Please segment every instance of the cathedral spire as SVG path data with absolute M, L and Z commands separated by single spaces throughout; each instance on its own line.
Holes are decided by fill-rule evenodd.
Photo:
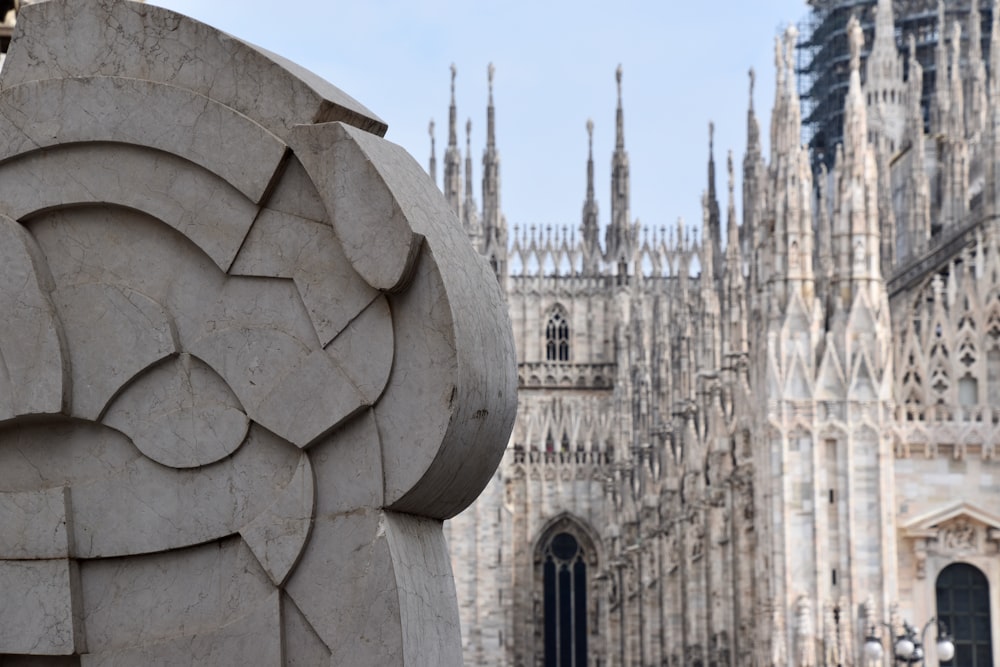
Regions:
M 477 251 L 482 252 L 483 248 L 482 228 L 481 228 L 473 192 L 473 171 L 471 153 L 471 142 L 472 120 L 468 119 L 466 125 L 465 187 L 464 200 L 462 209 L 463 219 L 463 225 Z
M 1000 13 L 1000 0 L 993 0 L 992 7 L 992 22 L 990 38 L 989 99 L 989 108 L 994 109 L 1000 100 Z
M 934 82 L 935 96 L 931 112 L 931 132 L 938 134 L 944 132 L 950 105 L 948 69 L 949 63 L 946 41 L 946 16 L 944 0 L 938 0 L 937 41 L 935 48 L 935 75 Z
M 731 357 L 747 352 L 747 331 L 745 289 L 735 199 L 735 178 L 732 151 L 727 156 L 728 195 L 727 202 L 727 239 L 725 255 L 725 270 L 722 275 L 723 287 L 728 325 L 725 331 L 724 352 L 729 358 L 723 360 L 726 367 L 734 367 L 737 360 Z
M 632 257 L 632 229 L 630 221 L 629 202 L 630 181 L 629 176 L 629 162 L 624 140 L 624 127 L 622 97 L 622 68 L 620 64 L 616 71 L 617 91 L 618 95 L 616 114 L 616 140 L 612 163 L 611 222 L 606 233 L 606 259 L 617 266 L 618 275 L 622 275 L 628 272 L 628 263 Z
M 922 252 L 930 236 L 930 188 L 925 166 L 925 146 L 923 114 L 921 104 L 921 95 L 923 83 L 923 69 L 916 55 L 916 39 L 912 33 L 908 37 L 908 65 L 909 71 L 908 94 L 907 132 L 909 136 L 911 157 L 909 165 L 907 192 L 905 231 L 907 236 L 904 246 L 908 255 L 912 256 Z
M 506 272 L 507 258 L 507 232 L 506 221 L 501 211 L 500 194 L 500 158 L 496 144 L 495 111 L 493 93 L 493 85 L 495 73 L 495 68 L 491 62 L 487 69 L 489 95 L 487 110 L 487 136 L 483 159 L 482 193 L 483 203 L 483 233 L 485 237 L 485 253 L 501 281 Z
M 847 157 L 861 154 L 868 145 L 868 123 L 864 97 L 861 90 L 860 67 L 860 60 L 864 37 L 859 23 L 856 18 L 852 17 L 847 26 L 850 58 L 849 63 L 849 86 L 845 101 L 844 124 L 844 152 Z
M 437 167 L 435 141 L 435 124 L 433 118 L 429 122 L 428 130 L 430 138 L 430 147 L 429 172 L 432 182 L 436 183 L 436 171 Z
M 874 303 L 882 286 L 880 269 L 881 249 L 878 204 L 878 178 L 875 152 L 868 140 L 868 128 L 865 100 L 861 90 L 860 75 L 860 58 L 864 37 L 861 27 L 856 17 L 851 17 L 847 28 L 850 53 L 850 73 L 848 93 L 845 100 L 843 149 L 838 151 L 834 179 L 837 186 L 832 232 L 835 257 L 834 279 L 842 308 L 849 308 L 858 292 L 865 289 Z
M 953 226 L 965 220 L 968 211 L 969 179 L 969 148 L 966 138 L 963 93 L 963 82 L 960 70 L 961 42 L 961 25 L 957 21 L 952 25 L 953 31 L 950 49 L 950 60 L 951 70 L 948 82 L 950 107 L 945 119 L 941 144 L 942 179 L 941 206 L 939 218 L 943 226 Z
M 589 273 L 597 272 L 600 255 L 599 236 L 598 206 L 595 198 L 593 149 L 593 135 L 594 125 L 592 120 L 588 119 L 586 126 L 588 137 L 588 150 L 586 196 L 583 208 L 581 231 L 583 243 L 585 271 Z
M 448 143 L 445 153 L 444 180 L 443 187 L 445 197 L 455 214 L 462 220 L 461 203 L 462 190 L 461 183 L 461 158 L 458 146 L 457 131 L 457 111 L 455 99 L 455 81 L 457 73 L 456 67 L 453 63 L 450 68 L 451 76 L 451 99 L 449 109 L 449 126 Z
M 884 141 L 887 155 L 895 153 L 902 142 L 905 120 L 905 92 L 902 61 L 896 42 L 892 0 L 878 0 L 873 43 L 865 64 L 865 87 L 870 130 L 877 141 Z
M 759 267 L 754 258 L 758 244 L 757 236 L 759 232 L 758 214 L 763 196 L 763 179 L 761 175 L 763 162 L 760 134 L 760 127 L 754 111 L 753 99 L 755 82 L 755 72 L 752 67 L 748 72 L 749 80 L 749 101 L 747 115 L 747 146 L 743 162 L 743 200 L 742 254 L 747 258 L 750 271 L 750 285 L 757 285 L 759 278 Z
M 709 122 L 709 142 L 707 206 L 707 228 L 704 233 L 708 236 L 706 252 L 712 253 L 714 270 L 711 276 L 714 284 L 718 285 L 721 278 L 721 273 L 723 266 L 721 244 L 721 218 L 719 205 L 716 192 L 714 153 L 714 122 Z
M 968 136 L 977 138 L 981 136 L 986 126 L 987 104 L 987 92 L 986 69 L 982 51 L 981 15 L 980 11 L 979 0 L 972 0 L 969 18 L 968 30 L 969 34 L 968 49 L 968 84 L 969 98 L 966 110 L 966 127 Z

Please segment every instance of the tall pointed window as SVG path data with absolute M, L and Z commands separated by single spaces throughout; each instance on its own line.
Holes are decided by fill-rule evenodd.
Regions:
M 565 315 L 561 308 L 557 307 L 549 316 L 546 327 L 546 360 L 568 362 L 570 349 L 569 338 L 569 326 Z
M 989 584 L 984 574 L 977 567 L 964 563 L 954 563 L 943 569 L 937 578 L 936 587 L 936 597 L 938 618 L 953 635 L 955 648 L 954 664 L 964 667 L 993 667 L 991 635 L 990 599 Z
M 586 667 L 588 663 L 588 598 L 587 591 L 589 551 L 578 537 L 577 531 L 556 531 L 542 546 L 542 554 L 544 662 L 545 667 Z

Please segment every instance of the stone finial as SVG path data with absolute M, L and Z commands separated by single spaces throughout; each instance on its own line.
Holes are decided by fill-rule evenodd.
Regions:
M 735 189 L 734 168 L 733 153 L 731 149 L 730 149 L 727 154 L 728 189 L 730 194 L 730 198 L 732 198 Z
M 752 112 L 753 108 L 753 102 L 755 83 L 755 71 L 753 67 L 751 67 L 748 72 L 749 80 L 749 108 Z
M 586 127 L 588 134 L 589 140 L 592 146 L 593 133 L 594 129 L 594 123 L 592 119 L 588 118 L 586 123 Z
M 429 122 L 428 129 L 429 135 L 431 139 L 432 145 L 433 146 L 435 135 L 435 122 L 432 117 Z
M 455 82 L 457 74 L 457 70 L 456 66 L 453 62 L 450 66 L 451 82 L 451 94 L 452 100 L 454 103 L 455 91 Z
M 860 57 L 864 39 L 863 31 L 856 16 L 852 16 L 847 27 L 849 49 L 850 55 L 850 71 L 860 71 Z
M 489 104 L 492 105 L 493 103 L 493 85 L 495 73 L 495 68 L 492 62 L 490 62 L 487 69 L 488 75 L 488 84 Z
M 472 124 L 471 118 L 467 119 L 466 127 L 467 141 L 467 146 L 471 142 L 471 138 Z
M 622 94 L 622 83 L 623 69 L 621 64 L 619 64 L 616 69 L 616 79 L 618 98 L 619 105 L 621 104 Z

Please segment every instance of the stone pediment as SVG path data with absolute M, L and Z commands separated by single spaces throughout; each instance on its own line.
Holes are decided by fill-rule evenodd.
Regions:
M 903 536 L 910 538 L 937 538 L 943 528 L 950 527 L 954 524 L 966 522 L 973 522 L 983 525 L 987 530 L 1000 531 L 1000 516 L 986 511 L 970 503 L 961 501 L 916 517 L 902 525 Z
M 916 517 L 901 526 L 901 536 L 912 541 L 917 567 L 917 577 L 925 577 L 925 564 L 929 553 L 952 558 L 958 558 L 995 552 L 1000 541 L 1000 517 L 967 502 L 960 501 Z

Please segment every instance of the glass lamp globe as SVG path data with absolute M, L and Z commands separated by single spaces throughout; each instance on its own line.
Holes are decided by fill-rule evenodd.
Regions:
M 906 659 L 912 656 L 915 648 L 914 643 L 906 637 L 902 637 L 895 643 L 895 653 L 897 657 Z
M 883 648 L 881 643 L 875 636 L 871 636 L 866 639 L 864 646 L 864 652 L 867 659 L 873 661 L 882 659 L 883 653 Z
M 948 662 L 954 657 L 955 651 L 955 647 L 952 641 L 946 637 L 938 640 L 936 646 L 938 659 L 942 662 Z

